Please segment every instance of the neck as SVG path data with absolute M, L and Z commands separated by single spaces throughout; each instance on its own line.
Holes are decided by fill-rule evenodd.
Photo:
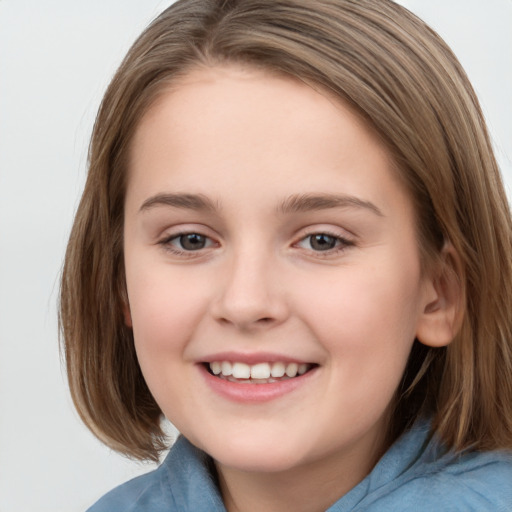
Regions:
M 382 454 L 382 442 L 371 445 L 365 454 L 358 450 L 347 453 L 334 453 L 315 462 L 276 472 L 244 471 L 224 466 L 217 462 L 216 466 L 220 488 L 227 512 L 258 512 L 262 510 L 269 512 L 280 512 L 284 510 L 293 510 L 297 512 L 321 512 L 326 510 L 367 476 Z

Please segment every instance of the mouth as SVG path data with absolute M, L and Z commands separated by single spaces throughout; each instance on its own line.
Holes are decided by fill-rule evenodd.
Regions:
M 296 378 L 304 375 L 314 369 L 317 365 L 312 363 L 278 362 L 260 362 L 252 365 L 241 362 L 224 360 L 220 361 L 213 361 L 204 365 L 209 374 L 218 378 L 229 382 L 245 384 L 267 384 L 276 383 Z

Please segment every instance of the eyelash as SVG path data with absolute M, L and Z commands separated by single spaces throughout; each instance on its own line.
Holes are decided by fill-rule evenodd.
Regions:
M 166 237 L 158 242 L 165 250 L 171 253 L 179 256 L 192 257 L 196 257 L 201 255 L 202 250 L 211 246 L 214 246 L 215 244 L 210 237 L 194 231 L 190 231 L 188 232 L 183 232 L 179 233 Z M 180 249 L 172 244 L 173 241 L 179 240 L 183 237 L 189 236 L 194 235 L 203 238 L 207 241 L 206 243 L 210 242 L 208 246 L 195 250 Z
M 175 255 L 191 258 L 198 257 L 203 254 L 203 250 L 218 245 L 209 237 L 198 232 L 192 231 L 177 233 L 166 237 L 157 243 L 167 251 Z M 338 234 L 323 230 L 319 231 L 313 232 L 307 234 L 294 244 L 294 247 L 300 247 L 300 244 L 308 240 L 310 247 L 313 237 L 318 236 L 323 236 L 334 240 L 336 246 L 323 250 L 316 250 L 309 248 L 304 248 L 304 250 L 311 251 L 317 257 L 327 257 L 336 255 L 355 245 L 354 241 L 341 236 Z M 192 235 L 203 238 L 207 245 L 196 250 L 191 249 L 179 248 L 172 244 L 175 241 L 179 241 L 184 237 Z
M 307 249 L 305 250 L 310 250 L 314 253 L 316 257 L 327 257 L 339 254 L 340 253 L 355 245 L 354 241 L 341 236 L 338 234 L 323 230 L 315 232 L 309 233 L 303 237 L 294 245 L 297 246 L 301 243 L 309 239 L 310 246 L 314 236 L 322 236 L 327 237 L 334 240 L 336 245 L 333 247 L 325 250 L 321 250 Z

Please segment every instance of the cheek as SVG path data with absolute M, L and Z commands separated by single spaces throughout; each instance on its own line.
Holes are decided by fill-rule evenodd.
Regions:
M 395 381 L 400 378 L 414 340 L 419 310 L 420 287 L 419 271 L 414 267 L 408 271 L 392 265 L 380 265 L 376 267 L 366 267 L 362 270 L 354 268 L 347 268 L 343 275 L 325 282 L 318 280 L 298 287 L 297 293 L 301 294 L 302 310 L 308 312 L 307 317 L 310 328 L 331 357 L 331 365 L 344 367 L 343 375 L 349 373 L 355 377 L 362 372 L 367 372 L 376 378 L 380 375 Z M 308 293 L 300 292 L 299 289 L 308 290 Z
M 160 269 L 153 267 L 153 271 L 134 273 L 132 277 L 127 271 L 128 294 L 136 348 L 140 359 L 155 357 L 159 357 L 167 352 L 174 352 L 183 350 L 206 306 L 204 290 L 190 282 L 182 272 L 170 272 L 168 268 Z
M 329 410 L 333 436 L 338 435 L 334 426 L 344 421 L 347 411 L 351 411 L 351 425 L 347 429 L 367 429 L 382 418 L 392 401 L 403 374 L 415 336 L 416 296 L 410 283 L 379 273 L 367 272 L 360 274 L 354 271 L 335 287 L 328 293 L 317 291 L 309 296 L 308 307 L 317 313 L 309 315 L 309 326 L 328 355 L 329 393 L 324 393 L 325 410 Z
M 204 293 L 178 274 L 170 276 L 166 268 L 164 272 L 138 273 L 136 279 L 131 279 L 127 272 L 128 294 L 133 326 L 134 342 L 138 360 L 146 382 L 152 394 L 166 416 L 172 421 L 177 420 L 171 415 L 176 412 L 179 414 L 188 407 L 188 390 L 183 389 L 182 382 L 190 382 L 189 365 L 183 365 L 187 346 L 199 322 L 205 308 Z

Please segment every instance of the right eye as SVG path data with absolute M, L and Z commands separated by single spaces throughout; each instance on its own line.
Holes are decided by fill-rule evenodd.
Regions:
M 214 245 L 214 242 L 208 237 L 199 233 L 191 232 L 189 233 L 182 233 L 168 237 L 159 242 L 164 247 L 172 252 L 180 254 L 182 253 L 199 251 L 203 249 L 208 248 Z

